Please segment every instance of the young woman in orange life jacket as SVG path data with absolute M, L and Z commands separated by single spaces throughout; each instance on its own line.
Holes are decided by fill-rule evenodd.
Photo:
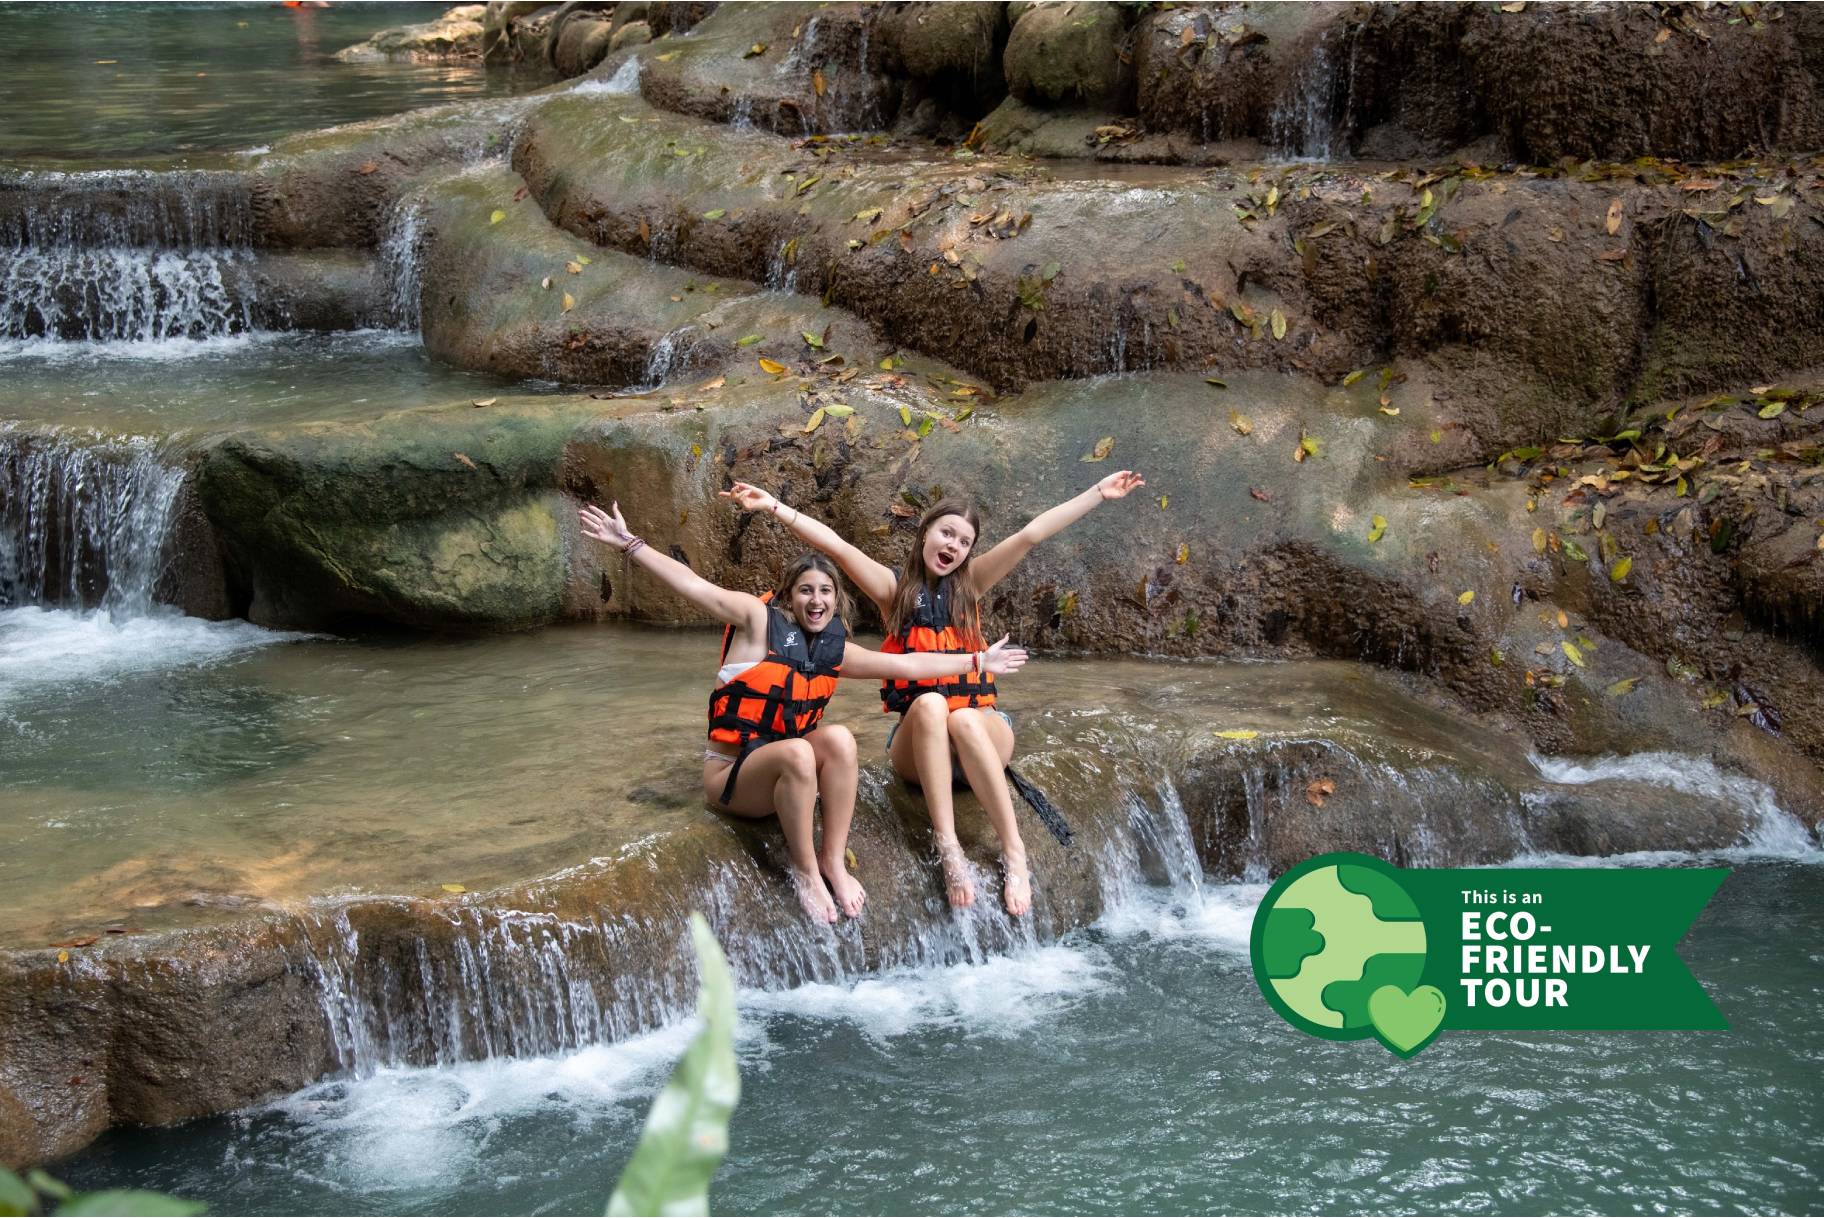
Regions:
M 845 867 L 846 842 L 856 799 L 858 765 L 854 737 L 847 727 L 821 722 L 838 677 L 921 682 L 1018 671 L 1027 653 L 1006 641 L 960 653 L 882 654 L 848 640 L 849 598 L 828 558 L 808 553 L 789 566 L 775 590 L 765 598 L 719 587 L 630 533 L 616 503 L 611 514 L 589 504 L 579 511 L 583 534 L 615 547 L 682 596 L 725 623 L 720 668 L 709 706 L 709 740 L 703 761 L 703 797 L 712 808 L 744 817 L 778 816 L 787 845 L 793 881 L 802 904 L 813 920 L 835 922 L 839 908 L 850 917 L 860 914 L 866 893 Z M 820 795 L 825 818 L 821 851 L 814 845 L 813 812 Z
M 1104 502 L 1122 498 L 1145 483 L 1138 474 L 1125 470 L 1110 474 L 1083 493 L 1038 515 L 1020 530 L 979 555 L 974 552 L 981 522 L 974 506 L 946 500 L 923 514 L 914 543 L 897 574 L 843 539 L 829 527 L 790 508 L 765 491 L 739 481 L 721 494 L 748 510 L 772 513 L 808 544 L 831 557 L 880 610 L 888 637 L 883 652 L 964 653 L 981 646 L 980 600 L 1040 542 L 1050 538 Z M 958 763 L 996 831 L 1002 846 L 1004 906 L 1016 917 L 1031 909 L 1030 875 L 1005 773 L 1014 748 L 1011 718 L 996 707 L 992 676 L 970 674 L 947 681 L 883 681 L 883 708 L 902 717 L 889 736 L 888 751 L 896 772 L 923 788 L 945 874 L 948 899 L 954 907 L 973 904 L 973 883 L 955 831 L 952 784 L 953 763 Z

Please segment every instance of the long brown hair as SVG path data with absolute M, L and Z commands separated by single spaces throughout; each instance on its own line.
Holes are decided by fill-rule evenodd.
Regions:
M 853 601 L 842 576 L 833 561 L 821 553 L 807 551 L 787 566 L 774 590 L 772 602 L 790 617 L 790 590 L 808 570 L 817 570 L 830 576 L 835 590 L 835 606 L 837 616 L 846 629 L 850 629 L 853 613 Z
M 979 543 L 981 528 L 979 512 L 973 503 L 946 499 L 931 507 L 921 519 L 914 542 L 900 570 L 894 594 L 886 616 L 886 633 L 890 636 L 901 636 L 912 619 L 919 593 L 932 585 L 924 564 L 923 551 L 927 533 L 938 519 L 955 514 L 965 520 L 975 532 Z M 980 593 L 971 567 L 976 548 L 972 545 L 969 553 L 953 572 L 944 577 L 952 623 L 967 646 L 978 649 L 984 644 L 980 624 Z

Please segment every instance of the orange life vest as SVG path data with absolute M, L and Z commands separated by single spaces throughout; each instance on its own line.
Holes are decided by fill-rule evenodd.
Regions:
M 970 644 L 952 623 L 949 607 L 950 581 L 944 580 L 936 590 L 924 589 L 918 595 L 911 618 L 900 635 L 886 638 L 880 651 L 891 654 L 934 652 L 965 655 L 982 649 Z M 918 696 L 928 692 L 944 693 L 949 710 L 967 707 L 993 707 L 995 698 L 993 674 L 984 671 L 919 681 L 883 680 L 881 691 L 884 712 L 904 713 Z
M 730 770 L 722 801 L 725 805 L 732 798 L 736 774 L 749 752 L 771 741 L 801 737 L 816 729 L 835 690 L 848 636 L 840 618 L 833 619 L 822 631 L 808 635 L 798 623 L 770 602 L 770 592 L 760 598 L 768 604 L 767 652 L 763 659 L 728 682 L 718 685 L 709 697 L 709 740 L 738 746 L 739 751 Z M 735 629 L 731 624 L 724 629 L 720 662 L 725 664 Z

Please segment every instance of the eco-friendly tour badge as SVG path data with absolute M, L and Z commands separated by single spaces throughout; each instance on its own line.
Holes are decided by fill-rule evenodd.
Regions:
M 1630 1030 L 1727 1029 L 1725 1019 L 1673 949 L 1729 872 L 1725 868 L 1400 869 L 1368 855 L 1344 852 L 1317 856 L 1288 871 L 1272 886 L 1256 912 L 1250 941 L 1254 975 L 1268 1003 L 1296 1028 L 1330 1040 L 1375 1038 L 1403 1059 L 1417 1054 L 1443 1030 Z

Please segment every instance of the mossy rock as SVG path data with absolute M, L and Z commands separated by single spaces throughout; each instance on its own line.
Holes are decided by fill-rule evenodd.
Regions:
M 1121 77 L 1120 50 L 1125 31 L 1119 4 L 1066 2 L 1032 5 L 1021 15 L 1010 35 L 1004 58 L 1007 86 L 1014 96 L 1034 104 L 1099 103 L 1114 99 Z

